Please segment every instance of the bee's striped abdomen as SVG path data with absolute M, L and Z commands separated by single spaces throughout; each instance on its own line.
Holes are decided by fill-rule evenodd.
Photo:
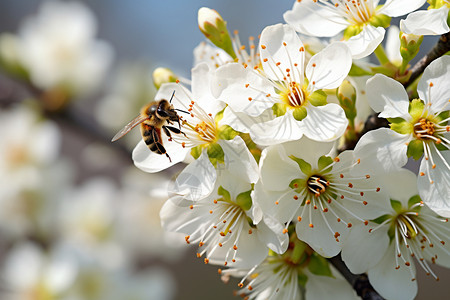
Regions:
M 161 132 L 160 128 L 158 128 L 142 123 L 141 126 L 141 131 L 143 138 L 144 141 L 151 151 L 152 151 L 159 154 L 164 154 L 167 152 L 166 151 L 162 144 L 161 133 Z

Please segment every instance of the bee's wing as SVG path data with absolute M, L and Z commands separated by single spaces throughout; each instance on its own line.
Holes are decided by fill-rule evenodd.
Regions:
M 139 115 L 132 120 L 122 129 L 112 138 L 111 142 L 113 142 L 119 139 L 129 132 L 132 129 L 136 126 L 145 121 L 148 117 L 144 115 Z

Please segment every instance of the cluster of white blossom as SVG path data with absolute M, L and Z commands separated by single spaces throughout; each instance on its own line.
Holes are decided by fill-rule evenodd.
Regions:
M 356 274 L 367 272 L 371 284 L 380 295 L 388 299 L 413 299 L 417 292 L 415 263 L 438 280 L 432 268 L 434 264 L 450 267 L 450 140 L 449 112 L 450 108 L 450 57 L 445 55 L 428 64 L 419 81 L 407 85 L 411 73 L 409 63 L 417 54 L 423 34 L 441 34 L 449 31 L 447 23 L 450 4 L 446 1 L 433 1 L 428 12 L 413 12 L 401 21 L 401 32 L 389 38 L 397 48 L 386 52 L 381 44 L 392 17 L 403 16 L 421 7 L 426 0 L 387 0 L 383 5 L 376 0 L 298 0 L 284 16 L 286 23 L 268 26 L 262 32 L 257 43 L 250 37 L 248 46 L 242 45 L 237 34 L 230 36 L 225 22 L 217 12 L 208 8 L 201 8 L 198 15 L 199 27 L 212 44 L 202 43 L 194 50 L 195 62 L 188 85 L 176 79 L 176 75 L 165 76 L 154 100 L 169 99 L 179 115 L 182 133 L 163 136 L 161 142 L 171 159 L 151 151 L 144 141 L 139 142 L 132 154 L 135 165 L 146 172 L 157 172 L 182 161 L 190 163 L 174 180 L 169 190 L 171 196 L 160 212 L 163 226 L 169 231 L 185 233 L 185 242 L 198 245 L 197 257 L 204 257 L 204 262 L 227 267 L 219 271 L 226 281 L 230 275 L 242 278 L 239 293 L 249 299 L 325 299 L 332 295 L 337 299 L 351 299 L 357 297 L 352 288 L 325 258 L 341 255 L 349 270 Z M 389 121 L 390 128 L 381 128 L 364 133 L 364 121 L 371 110 Z M 418 175 L 403 168 L 410 157 L 422 160 Z M 376 65 L 359 60 L 374 53 L 380 63 Z M 326 42 L 310 37 L 330 37 Z

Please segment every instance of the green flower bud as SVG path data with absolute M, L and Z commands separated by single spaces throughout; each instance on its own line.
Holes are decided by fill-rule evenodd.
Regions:
M 215 45 L 225 51 L 234 59 L 236 58 L 236 54 L 235 54 L 230 36 L 226 26 L 226 21 L 222 18 L 218 12 L 209 8 L 203 7 L 198 10 L 198 22 L 200 31 Z
M 423 40 L 423 36 L 411 34 L 406 34 L 401 32 L 400 35 L 400 39 L 401 43 L 400 52 L 404 62 L 402 63 L 406 63 L 410 61 L 418 54 L 420 47 L 421 44 Z
M 341 106 L 344 110 L 346 116 L 352 125 L 353 123 L 357 113 L 355 103 L 356 105 L 356 90 L 348 80 L 344 80 L 342 84 L 340 86 L 336 91 L 337 97 Z
M 153 76 L 153 83 L 158 90 L 163 83 L 176 82 L 178 79 L 176 75 L 169 69 L 167 68 L 159 67 L 153 71 L 152 78 Z

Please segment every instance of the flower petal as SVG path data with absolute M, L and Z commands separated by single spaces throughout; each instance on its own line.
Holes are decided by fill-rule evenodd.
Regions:
M 142 170 L 146 172 L 153 173 L 166 169 L 184 160 L 189 150 L 189 149 L 184 148 L 179 144 L 175 142 L 169 142 L 166 136 L 162 134 L 163 144 L 168 154 L 170 155 L 171 161 L 164 155 L 157 154 L 149 149 L 143 140 L 140 141 L 134 149 L 132 153 L 132 158 L 135 166 Z
M 266 109 L 271 108 L 275 102 L 271 97 L 266 97 L 267 94 L 271 94 L 275 95 L 274 89 L 267 79 L 260 77 L 253 69 L 247 68 L 237 63 L 230 63 L 218 68 L 211 79 L 211 90 L 214 96 L 220 100 L 226 103 L 236 112 L 244 112 L 251 116 L 258 116 L 263 113 Z
M 277 81 L 282 81 L 285 76 L 286 78 L 285 71 L 287 69 L 293 70 L 292 75 L 293 76 L 292 80 L 299 82 L 302 78 L 295 78 L 298 76 L 302 76 L 305 57 L 305 51 L 299 49 L 304 49 L 302 42 L 295 31 L 291 26 L 284 24 L 276 24 L 265 28 L 261 33 L 260 46 L 260 50 L 261 60 L 265 75 L 272 80 Z M 299 68 L 299 73 L 293 71 Z M 298 64 L 297 68 L 294 64 Z
M 345 116 L 345 113 L 341 106 L 332 103 L 322 106 L 315 106 L 309 105 L 306 107 L 307 111 L 307 117 L 301 121 L 304 133 L 308 138 L 318 141 L 332 141 L 337 139 L 344 134 L 348 124 L 348 120 Z
M 400 16 L 405 15 L 421 7 L 426 1 L 427 0 L 387 0 L 384 5 L 383 5 L 379 11 L 379 13 L 381 13 L 391 17 L 396 17 Z
M 243 140 L 240 136 L 236 136 L 233 140 L 219 140 L 218 142 L 221 146 L 224 152 L 224 156 L 226 168 L 233 174 L 243 179 L 247 182 L 254 183 L 259 179 L 259 172 L 258 165 Z
M 378 224 L 374 223 L 370 223 L 367 226 L 360 224 L 354 226 L 348 238 L 344 244 L 342 250 L 342 259 L 352 273 L 357 274 L 363 273 L 373 267 L 384 257 L 389 246 L 389 238 L 387 234 L 388 226 L 384 226 L 370 233 L 369 232 L 370 228 L 375 228 Z
M 214 115 L 215 115 L 225 107 L 224 103 L 215 99 L 212 95 L 210 87 L 210 82 L 211 74 L 210 69 L 206 63 L 201 63 L 192 68 L 192 84 L 191 82 L 192 95 L 197 104 L 205 111 Z
M 357 144 L 354 151 L 355 158 L 360 160 L 360 166 L 359 170 L 370 170 L 374 175 L 384 172 L 389 172 L 397 170 L 406 164 L 408 159 L 406 154 L 407 150 L 407 144 L 411 139 L 411 135 L 403 135 L 386 128 L 382 128 L 368 132 L 363 135 Z M 355 173 L 360 174 L 356 170 Z
M 412 281 L 411 277 L 410 268 L 415 276 L 415 266 L 413 262 L 408 268 L 403 263 L 399 269 L 395 269 L 396 265 L 395 258 L 396 256 L 394 244 L 393 242 L 385 254 L 383 259 L 373 268 L 368 271 L 369 280 L 372 285 L 381 296 L 387 299 L 410 300 L 414 299 L 417 293 L 417 281 Z M 407 250 L 403 253 L 408 253 Z
M 250 128 L 250 134 L 254 142 L 260 145 L 265 146 L 282 143 L 288 141 L 296 140 L 300 139 L 303 135 L 304 130 L 302 124 L 303 122 L 296 121 L 293 116 L 291 111 L 287 111 L 286 114 L 280 117 L 277 117 L 272 120 L 265 122 L 257 123 L 253 124 Z
M 331 44 L 315 55 L 310 60 L 306 68 L 306 76 L 309 80 L 309 84 L 313 90 L 322 89 L 333 89 L 339 87 L 342 82 L 348 74 L 352 65 L 352 56 L 349 48 L 343 42 L 336 42 Z
M 349 48 L 352 54 L 352 59 L 359 59 L 367 56 L 371 54 L 378 46 L 382 42 L 385 33 L 385 29 L 381 27 L 375 27 L 371 25 L 366 25 L 363 29 L 358 35 L 351 37 L 348 41 L 343 41 Z
M 205 149 L 198 159 L 191 163 L 178 175 L 173 184 L 169 189 L 170 194 L 184 195 L 184 199 L 197 201 L 209 195 L 214 189 L 217 178 L 217 174 L 215 168 L 211 163 Z
M 406 19 L 400 21 L 400 27 L 403 32 L 407 34 L 424 35 L 440 35 L 450 31 L 450 29 L 447 23 L 447 17 L 449 12 L 449 8 L 445 5 L 438 9 L 432 9 L 414 12 L 408 15 Z
M 447 166 L 450 162 L 450 150 L 441 151 L 442 158 L 437 154 L 437 150 L 432 148 L 431 153 L 436 167 L 433 169 L 429 160 L 422 159 L 419 172 L 425 174 L 422 176 L 418 176 L 417 185 L 418 185 L 419 193 L 423 201 L 434 211 L 438 214 L 446 218 L 450 217 L 450 170 L 443 162 L 442 157 L 447 162 Z M 430 178 L 434 182 L 430 184 Z
M 401 64 L 402 60 L 402 57 L 400 51 L 400 47 L 401 45 L 399 36 L 400 30 L 397 26 L 393 25 L 391 25 L 388 30 L 386 40 L 386 54 L 390 61 L 394 63 L 395 64 Z
M 422 77 L 418 84 L 417 88 L 420 99 L 424 100 L 426 104 L 430 105 L 430 111 L 433 113 L 440 113 L 443 109 L 447 111 L 449 110 L 450 90 L 447 85 L 450 81 L 450 56 L 445 55 L 433 61 L 425 70 Z M 443 108 L 447 105 L 446 109 Z
M 320 157 L 324 155 L 329 155 L 335 144 L 334 142 L 318 142 L 310 139 L 306 137 L 299 139 L 301 140 L 284 143 L 281 145 L 284 147 L 286 155 L 289 156 L 293 155 L 304 160 L 308 163 L 314 168 L 317 168 L 317 162 Z M 307 149 L 307 151 L 304 150 Z
M 252 117 L 243 112 L 239 113 L 232 110 L 230 106 L 227 106 L 224 111 L 223 116 L 219 123 L 219 126 L 223 125 L 227 125 L 231 126 L 235 130 L 244 133 L 250 133 L 250 127 L 255 124 L 267 122 L 268 121 L 274 119 L 273 111 L 269 108 L 260 115 L 256 117 Z
M 417 179 L 416 175 L 412 172 L 406 169 L 400 169 L 400 170 L 387 173 L 380 176 L 380 180 L 382 185 L 381 188 L 383 192 L 388 194 L 391 199 L 396 200 L 401 202 L 404 208 L 408 208 L 408 200 L 413 196 L 418 194 L 417 183 Z
M 405 89 L 399 82 L 384 75 L 380 74 L 377 74 L 368 80 L 366 88 L 370 106 L 377 112 L 380 112 L 379 117 L 388 118 L 393 118 L 400 117 L 406 120 L 410 119 L 410 116 L 408 112 L 409 103 L 409 99 Z
M 285 12 L 283 16 L 286 22 L 295 28 L 295 30 L 306 35 L 322 37 L 332 37 L 344 30 L 349 25 L 347 20 L 334 11 L 317 4 L 317 1 L 309 0 L 304 0 L 300 2 L 295 2 L 292 10 Z
M 305 287 L 306 292 L 305 295 L 305 299 L 312 300 L 318 300 L 329 299 L 331 294 L 333 300 L 355 300 L 360 299 L 356 294 L 355 290 L 351 286 L 338 272 L 333 272 L 333 276 L 319 276 L 312 274 L 307 274 L 308 278 Z
M 265 214 L 262 221 L 257 224 L 258 231 L 256 232 L 259 239 L 263 242 L 273 251 L 279 254 L 283 254 L 287 249 L 289 242 L 289 236 L 283 233 L 284 226 L 275 218 Z

